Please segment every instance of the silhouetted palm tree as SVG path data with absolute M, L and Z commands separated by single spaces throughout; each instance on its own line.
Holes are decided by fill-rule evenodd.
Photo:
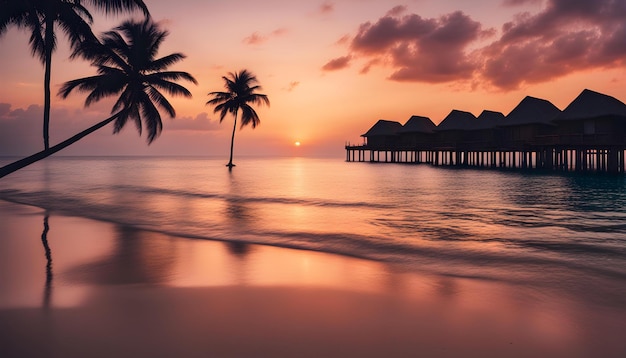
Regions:
M 46 150 L 0 168 L 0 178 L 17 170 L 55 153 L 114 121 L 114 133 L 119 132 L 129 120 L 134 121 L 140 133 L 144 124 L 148 131 L 148 145 L 162 132 L 162 122 L 158 106 L 171 116 L 175 118 L 175 110 L 160 91 L 164 91 L 172 95 L 191 97 L 191 93 L 184 87 L 172 81 L 184 79 L 196 84 L 196 80 L 188 73 L 177 71 L 163 71 L 168 67 L 184 58 L 184 54 L 176 53 L 155 59 L 159 46 L 168 34 L 149 19 L 142 22 L 127 21 L 113 30 L 103 34 L 101 41 L 85 42 L 78 46 L 73 55 L 84 57 L 97 67 L 98 75 L 65 82 L 58 94 L 65 99 L 75 89 L 82 92 L 89 92 L 85 102 L 85 107 L 111 95 L 120 95 L 110 111 L 114 114 L 105 120 Z
M 31 50 L 44 64 L 44 109 L 43 130 L 44 148 L 49 149 L 49 126 L 51 102 L 51 92 L 50 87 L 52 54 L 56 48 L 57 41 L 54 29 L 55 25 L 59 26 L 68 37 L 73 48 L 84 40 L 92 40 L 96 37 L 92 33 L 90 25 L 93 19 L 90 13 L 82 4 L 87 2 L 108 13 L 117 13 L 125 10 L 142 9 L 145 15 L 149 15 L 147 7 L 142 0 L 0 0 L 0 36 L 5 32 L 9 25 L 14 25 L 29 30 Z
M 231 113 L 234 118 L 234 125 L 231 139 L 230 154 L 230 159 L 227 165 L 231 170 L 233 166 L 233 155 L 234 139 L 237 122 L 237 116 L 240 109 L 241 111 L 241 128 L 249 124 L 254 128 L 260 123 L 260 119 L 251 104 L 266 105 L 270 105 L 268 97 L 264 94 L 255 93 L 262 87 L 257 85 L 258 81 L 256 77 L 246 69 L 237 73 L 230 73 L 226 76 L 222 77 L 225 83 L 226 92 L 210 92 L 208 95 L 213 97 L 206 104 L 215 106 L 214 113 L 220 112 L 220 123 L 224 119 L 227 113 Z

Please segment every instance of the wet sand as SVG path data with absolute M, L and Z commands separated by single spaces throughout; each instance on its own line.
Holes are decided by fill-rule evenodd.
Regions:
M 603 303 L 602 297 L 590 300 L 536 287 L 420 273 L 389 264 L 321 253 L 262 246 L 185 239 L 79 218 L 62 216 L 40 209 L 0 201 L 0 357 L 417 357 L 622 357 L 626 355 L 626 342 L 622 339 L 626 326 L 626 307 Z

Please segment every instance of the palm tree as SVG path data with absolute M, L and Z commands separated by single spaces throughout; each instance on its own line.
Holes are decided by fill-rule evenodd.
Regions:
M 56 48 L 57 41 L 54 29 L 55 25 L 59 26 L 68 37 L 73 48 L 83 41 L 95 39 L 90 26 L 93 20 L 92 16 L 82 3 L 87 2 L 107 13 L 116 13 L 126 10 L 140 9 L 149 17 L 148 9 L 142 0 L 0 0 L 0 36 L 6 31 L 9 25 L 14 25 L 20 28 L 28 29 L 30 33 L 30 42 L 32 54 L 38 56 L 44 65 L 44 107 L 43 130 L 44 148 L 49 149 L 49 127 L 51 103 L 51 76 L 52 54 Z
M 58 94 L 65 99 L 73 90 L 89 93 L 85 102 L 86 106 L 112 95 L 119 96 L 112 109 L 110 117 L 64 141 L 45 150 L 0 168 L 0 178 L 57 152 L 110 123 L 114 122 L 114 133 L 119 132 L 129 120 L 134 121 L 141 135 L 144 125 L 148 131 L 148 145 L 160 134 L 162 127 L 160 108 L 173 118 L 176 114 L 173 107 L 160 91 L 164 91 L 172 95 L 180 95 L 190 98 L 191 94 L 186 88 L 174 82 L 181 79 L 197 84 L 196 80 L 189 73 L 177 71 L 163 71 L 168 67 L 186 57 L 179 52 L 159 58 L 155 58 L 159 47 L 168 34 L 149 19 L 139 22 L 128 21 L 111 31 L 104 33 L 100 41 L 81 43 L 74 52 L 72 56 L 80 56 L 90 61 L 97 69 L 97 75 L 74 80 L 64 83 Z
M 227 165 L 231 170 L 233 166 L 233 155 L 234 139 L 237 122 L 237 116 L 240 109 L 241 111 L 241 128 L 249 124 L 254 128 L 260 123 L 260 119 L 251 104 L 265 105 L 270 106 L 269 98 L 264 94 L 254 93 L 262 88 L 257 84 L 259 80 L 248 70 L 244 69 L 237 73 L 229 73 L 228 76 L 223 76 L 226 92 L 211 92 L 207 95 L 214 97 L 205 104 L 215 106 L 214 113 L 220 112 L 220 124 L 228 112 L 234 116 L 234 125 L 231 139 L 230 154 L 230 159 Z

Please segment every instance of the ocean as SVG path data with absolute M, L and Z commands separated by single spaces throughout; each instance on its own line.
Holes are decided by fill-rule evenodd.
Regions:
M 223 158 L 127 157 L 54 157 L 35 164 L 0 180 L 0 199 L 43 208 L 52 214 L 81 217 L 184 238 L 258 244 L 332 253 L 388 263 L 404 270 L 533 286 L 575 295 L 593 294 L 592 299 L 608 305 L 626 306 L 626 176 L 517 172 L 443 168 L 426 165 L 347 163 L 340 159 L 282 158 L 245 158 L 236 160 L 237 166 L 229 173 Z
M 626 347 L 623 337 L 626 319 L 626 176 L 440 168 L 427 165 L 351 163 L 338 159 L 286 158 L 238 158 L 229 173 L 224 158 L 52 157 L 0 179 L 0 349 L 3 357 L 108 357 L 112 356 L 251 357 L 592 357 L 625 357 Z

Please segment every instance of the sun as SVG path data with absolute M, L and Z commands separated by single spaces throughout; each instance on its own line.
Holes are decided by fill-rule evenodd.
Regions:
M 297 147 L 299 147 L 301 144 L 301 142 L 299 141 L 297 141 L 293 144 Z

